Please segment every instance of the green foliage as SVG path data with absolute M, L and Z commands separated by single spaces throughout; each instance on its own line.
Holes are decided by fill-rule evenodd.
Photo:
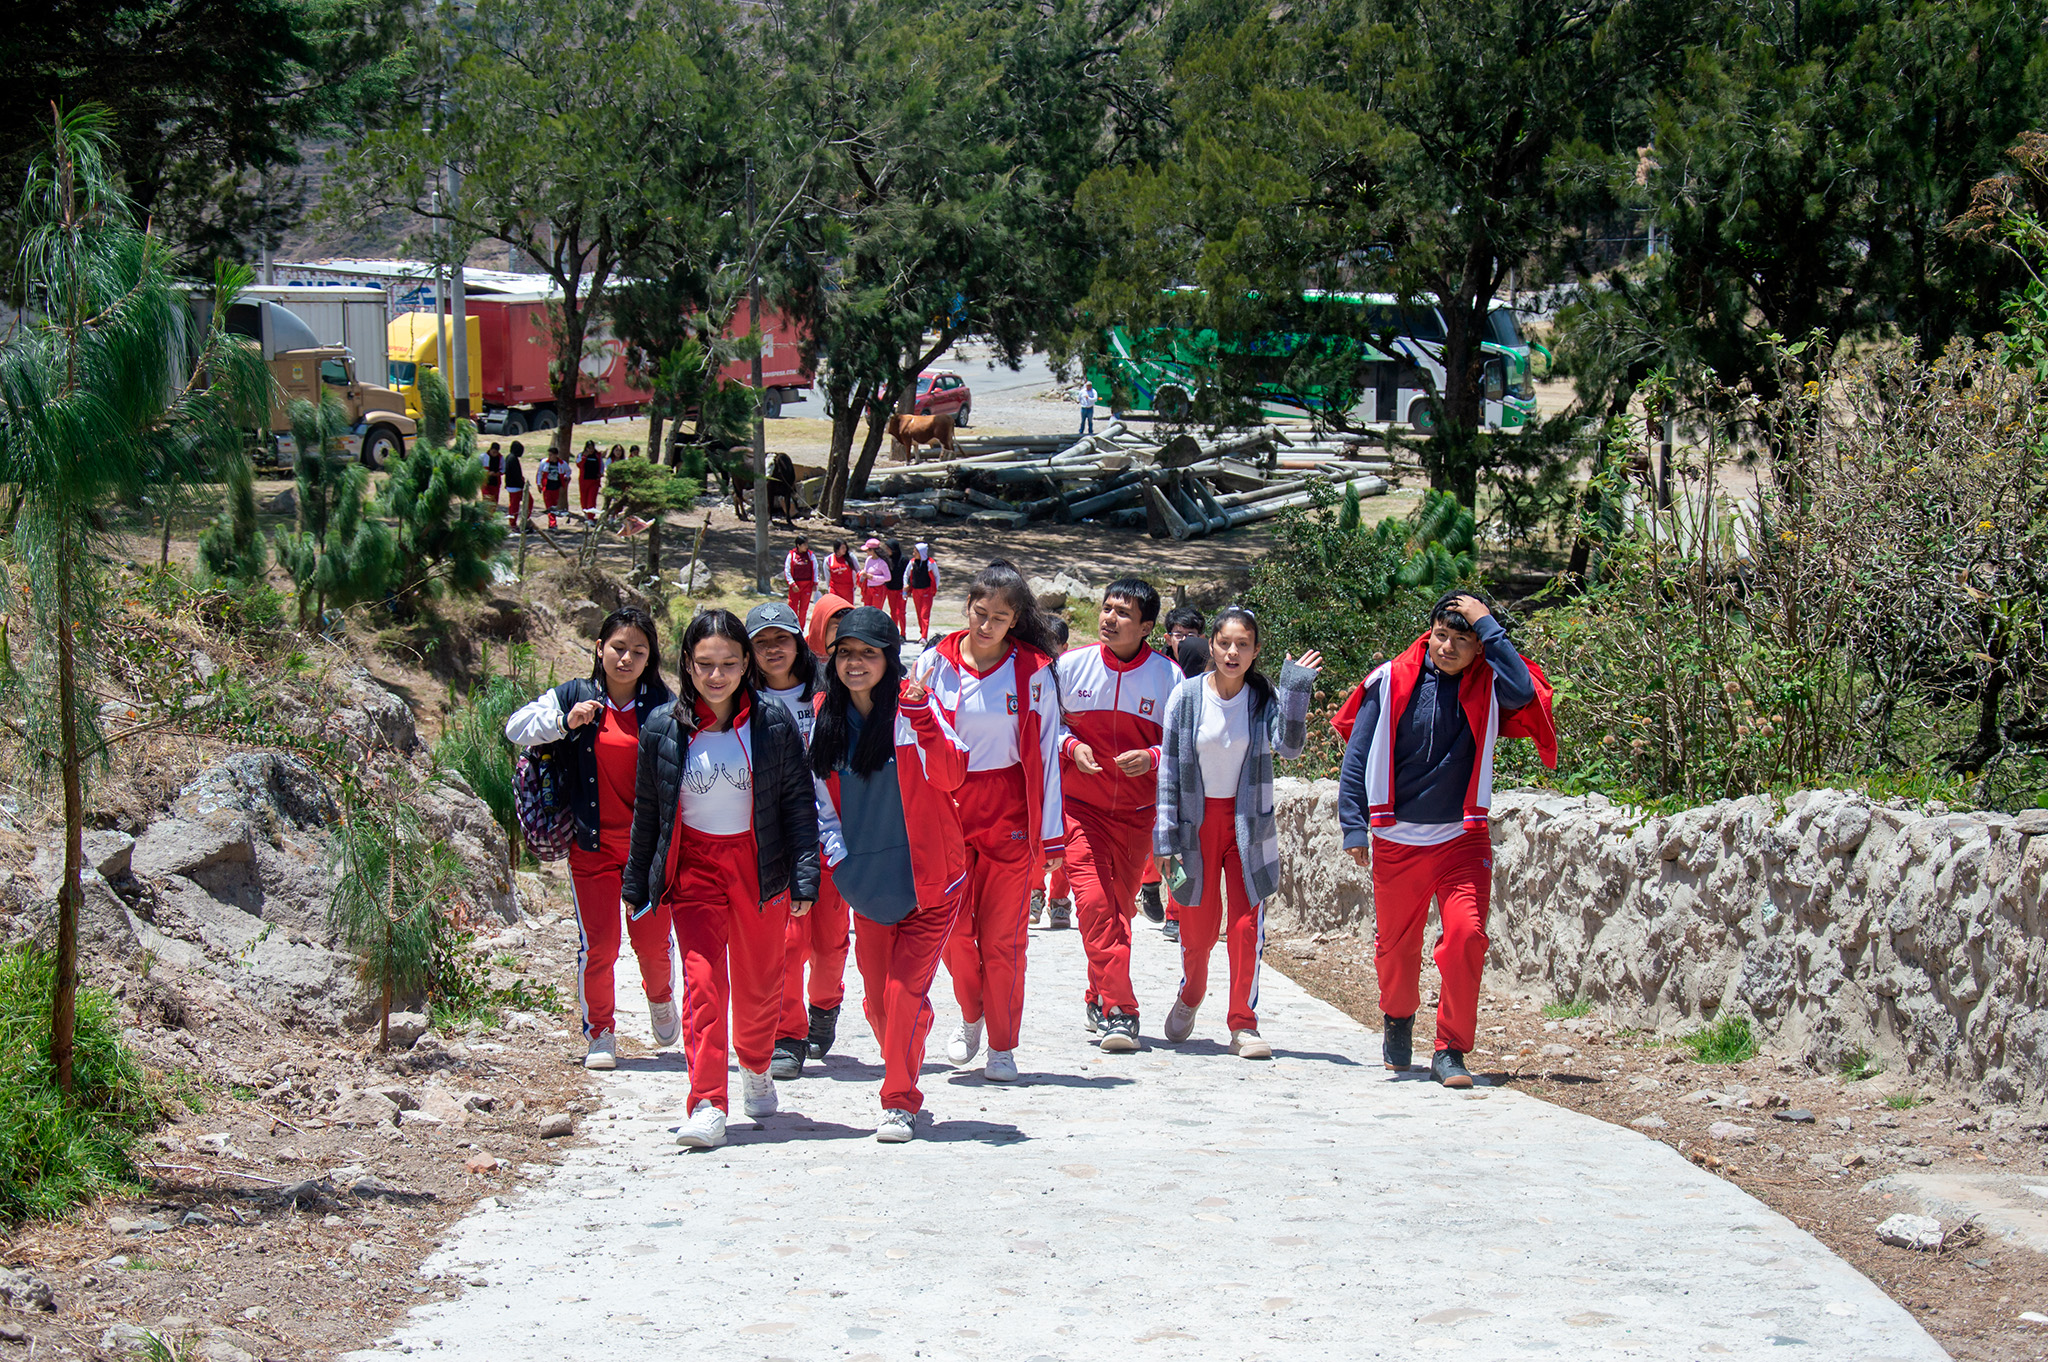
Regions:
M 418 377 L 417 394 L 420 410 L 418 437 L 420 443 L 436 448 L 446 448 L 454 439 L 453 409 L 447 385 L 436 368 L 423 368 Z
M 655 519 L 666 513 L 687 510 L 694 506 L 702 492 L 701 483 L 677 470 L 649 461 L 625 461 L 614 463 L 609 473 L 607 485 L 613 506 L 622 513 L 644 519 Z
M 429 1016 L 437 1031 L 501 1024 L 505 1009 L 558 1013 L 565 1007 L 560 988 L 552 983 L 535 984 L 523 977 L 515 978 L 510 984 L 495 988 L 490 982 L 490 962 L 475 945 L 476 933 L 444 918 L 436 937 L 431 984 L 428 994 Z
M 389 528 L 368 514 L 369 471 L 346 452 L 347 418 L 339 403 L 324 394 L 320 407 L 298 400 L 291 406 L 291 422 L 298 453 L 296 468 L 298 519 L 296 531 L 279 530 L 275 537 L 276 555 L 297 588 L 300 628 L 307 627 L 310 615 L 323 619 L 329 608 L 341 609 L 383 596 L 394 565 L 394 542 Z
M 204 532 L 199 544 L 200 563 L 214 580 L 222 582 L 259 583 L 268 565 L 267 546 L 257 527 L 254 470 L 246 451 L 238 450 L 221 458 L 221 474 L 226 487 L 226 504 L 220 516 Z
M 1593 1008 L 1590 1000 L 1580 997 L 1569 1001 L 1547 1004 L 1540 1010 L 1545 1018 L 1559 1020 L 1580 1018 L 1589 1014 Z
M 1930 1103 L 1932 1099 L 1917 1093 L 1896 1093 L 1886 1097 L 1883 1102 L 1888 1109 L 1901 1111 L 1914 1109 Z
M 1711 1064 L 1738 1064 L 1755 1057 L 1757 1046 L 1748 1019 L 1740 1016 L 1725 1016 L 1717 1021 L 1687 1034 L 1680 1040 L 1699 1062 Z
M 59 1090 L 50 1055 L 50 1016 L 56 969 L 52 958 L 31 948 L 0 952 L 0 1224 L 57 1217 L 74 1205 L 131 1186 L 136 1178 L 130 1154 L 135 1138 L 163 1119 L 162 1107 L 120 1039 L 121 1023 L 116 1001 L 97 989 L 82 990 L 78 996 L 73 1055 L 73 1093 L 68 1101 Z
M 328 924 L 357 957 L 361 974 L 376 996 L 381 1018 L 380 1048 L 388 1048 L 389 1015 L 395 999 L 422 993 L 432 980 L 432 960 L 444 902 L 460 882 L 462 867 L 453 850 L 431 838 L 414 809 L 401 799 L 375 804 L 357 801 L 345 809 L 331 847 L 339 877 L 328 910 Z
M 1882 1064 L 1863 1049 L 1859 1048 L 1845 1054 L 1837 1065 L 1837 1072 L 1847 1081 L 1862 1081 L 1874 1077 L 1883 1072 Z
M 452 424 L 452 446 L 418 439 L 408 453 L 393 462 L 382 488 L 378 509 L 395 521 L 394 592 L 401 601 L 436 592 L 445 586 L 460 595 L 475 595 L 491 583 L 491 561 L 508 533 L 503 515 L 476 499 L 486 474 L 476 450 L 475 427 L 466 420 Z
M 432 752 L 435 767 L 456 772 L 486 805 L 514 848 L 518 845 L 519 832 L 514 801 L 514 749 L 504 736 L 505 721 L 540 690 L 530 645 L 514 645 L 506 674 L 494 675 L 488 649 L 480 661 L 479 678 L 465 698 L 451 706 Z

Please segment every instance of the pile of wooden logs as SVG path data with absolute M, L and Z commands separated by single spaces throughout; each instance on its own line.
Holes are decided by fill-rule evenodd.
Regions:
M 895 519 L 934 521 L 951 518 L 1018 529 L 1034 521 L 1098 521 L 1182 540 L 1229 531 L 1309 504 L 1318 484 L 1340 497 L 1351 486 L 1364 498 L 1385 493 L 1392 461 L 1382 448 L 1359 441 L 1319 438 L 1270 426 L 1204 438 L 1188 434 L 1146 434 L 1113 422 L 1094 436 L 998 436 L 964 443 L 955 459 L 893 468 L 877 482 L 880 499 L 847 503 L 846 523 L 865 527 Z

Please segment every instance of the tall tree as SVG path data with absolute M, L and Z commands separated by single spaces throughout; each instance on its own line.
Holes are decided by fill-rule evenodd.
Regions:
M 329 210 L 352 216 L 366 204 L 446 227 L 457 242 L 495 240 L 516 248 L 553 282 L 551 382 L 558 415 L 553 448 L 564 458 L 572 451 L 582 364 L 599 331 L 618 272 L 657 228 L 657 209 L 680 164 L 725 155 L 723 141 L 746 133 L 733 116 L 737 94 L 753 76 L 741 70 L 735 17 L 723 0 L 655 0 L 629 7 L 603 0 L 481 0 L 468 20 L 450 31 L 433 18 L 418 34 L 422 66 L 448 72 L 417 117 L 366 138 L 348 159 L 329 200 Z M 442 164 L 458 165 L 463 177 L 460 204 L 436 191 Z
M 421 381 L 421 435 L 406 454 L 394 460 L 377 497 L 377 510 L 393 520 L 393 596 L 408 606 L 445 588 L 461 595 L 476 595 L 491 583 L 491 561 L 508 532 L 503 515 L 476 500 L 486 475 L 476 448 L 476 427 L 469 421 L 450 418 L 448 391 L 436 372 L 427 369 Z
M 21 202 L 21 290 L 42 303 L 42 321 L 14 332 L 0 348 L 0 479 L 15 497 L 11 550 L 34 606 L 26 699 L 30 757 L 61 780 L 65 828 L 64 868 L 59 887 L 57 977 L 52 1016 L 52 1058 L 61 1088 L 71 1091 L 85 791 L 88 763 L 105 749 L 94 694 L 97 625 L 103 602 L 102 561 L 114 554 L 103 510 L 148 488 L 191 478 L 222 452 L 239 450 L 243 429 L 260 422 L 268 407 L 271 379 L 255 348 L 217 328 L 198 329 L 174 280 L 172 255 L 163 242 L 137 229 L 114 183 L 111 113 L 94 105 L 55 115 L 45 152 L 31 164 Z M 219 295 L 230 299 L 248 276 L 229 269 L 217 280 Z
M 1511 271 L 1549 249 L 1573 219 L 1558 152 L 1605 115 L 1643 58 L 1626 8 L 1608 0 L 1336 0 L 1253 10 L 1198 0 L 1181 13 L 1171 82 L 1173 121 L 1166 152 L 1155 164 L 1105 169 L 1082 190 L 1081 206 L 1105 244 L 1084 315 L 1098 326 L 1107 321 L 1213 330 L 1213 415 L 1241 416 L 1266 384 L 1324 396 L 1326 419 L 1340 425 L 1362 392 L 1361 346 L 1385 345 L 1400 331 L 1399 312 L 1333 305 L 1326 292 L 1391 292 L 1416 307 L 1435 302 L 1443 313 L 1443 386 L 1435 396 L 1437 434 L 1424 453 L 1435 486 L 1471 504 L 1487 452 L 1479 438 L 1489 311 Z
M 12 199 L 42 145 L 48 106 L 98 100 L 107 108 L 108 168 L 136 208 L 188 269 L 210 275 L 212 260 L 250 260 L 298 220 L 307 194 L 301 154 L 309 138 L 343 135 L 378 117 L 407 79 L 406 58 L 394 48 L 398 6 L 388 0 L 184 0 L 164 5 L 131 0 L 56 0 L 11 6 L 0 38 L 0 201 Z
M 301 400 L 291 403 L 290 416 L 297 452 L 296 473 L 297 526 L 275 533 L 275 555 L 296 585 L 300 629 L 313 622 L 323 628 L 328 607 L 345 608 L 383 595 L 395 561 L 391 529 L 369 514 L 369 471 L 345 448 L 349 422 L 340 404 L 325 393 L 320 407 Z

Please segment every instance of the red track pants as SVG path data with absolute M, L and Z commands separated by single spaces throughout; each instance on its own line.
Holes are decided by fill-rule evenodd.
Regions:
M 494 506 L 499 502 L 501 479 L 501 475 L 491 474 L 486 477 L 480 492 L 480 498 L 492 502 Z
M 1098 1003 L 1106 1013 L 1115 1007 L 1136 1016 L 1138 1007 L 1130 977 L 1131 923 L 1144 862 L 1149 855 L 1152 811 L 1150 806 L 1114 818 L 1068 803 L 1065 818 L 1066 840 L 1065 862 L 1087 958 L 1088 976 L 1085 1000 Z
M 905 603 L 904 592 L 900 589 L 891 589 L 886 592 L 887 600 L 887 610 L 900 635 L 904 633 L 906 625 Z
M 805 622 L 813 592 L 815 581 L 791 581 L 788 586 L 787 603 L 796 616 L 800 626 Z
M 1015 1050 L 1018 1041 L 1024 1000 L 1032 865 L 1028 834 L 1023 767 L 1015 765 L 999 770 L 970 773 L 955 798 L 968 852 L 968 871 L 960 910 L 943 956 L 964 1021 L 987 1021 L 987 1046 L 992 1050 Z
M 1064 860 L 1061 865 L 1052 868 L 1046 875 L 1046 892 L 1049 900 L 1063 899 L 1069 897 L 1071 890 Z
M 622 941 L 622 920 L 638 961 L 647 997 L 652 1002 L 665 1002 L 673 997 L 673 974 L 670 946 L 670 915 L 660 904 L 636 920 L 626 920 L 620 902 L 620 886 L 626 848 L 589 852 L 578 846 L 571 849 L 569 860 L 579 931 L 577 982 L 584 1034 L 588 1039 L 615 1029 L 615 995 L 614 972 Z
M 593 517 L 598 500 L 601 480 L 597 478 L 579 477 L 579 492 L 580 508 L 587 517 Z
M 1436 1048 L 1468 1052 L 1472 1048 L 1482 972 L 1489 941 L 1485 929 L 1490 907 L 1492 848 L 1488 831 L 1471 831 L 1450 842 L 1434 846 L 1411 846 L 1376 837 L 1372 840 L 1372 879 L 1377 928 L 1375 960 L 1382 1009 L 1388 1016 L 1408 1016 L 1416 1013 L 1422 945 L 1432 896 L 1438 901 L 1441 929 L 1433 957 L 1442 977 L 1436 1024 Z
M 884 925 L 855 915 L 855 954 L 863 981 L 865 1014 L 881 1049 L 885 1072 L 880 1102 L 884 1109 L 921 1111 L 924 1099 L 917 1083 L 934 1014 L 929 1001 L 930 988 L 959 907 L 958 897 L 936 907 L 921 907 L 898 923 Z
M 1232 1031 L 1256 1029 L 1260 971 L 1264 942 L 1263 905 L 1252 902 L 1244 877 L 1236 838 L 1234 797 L 1205 799 L 1200 836 L 1200 854 L 1203 870 L 1199 904 L 1179 905 L 1180 937 L 1183 975 L 1179 995 L 1181 1002 L 1192 1007 L 1202 1002 L 1207 989 L 1210 955 L 1220 932 L 1225 933 L 1229 973 L 1229 1026 Z
M 523 504 L 528 502 L 528 494 L 524 487 L 509 487 L 507 491 L 509 499 L 507 503 L 508 525 L 513 532 L 517 532 Z
M 685 1046 L 690 1068 L 690 1112 L 706 1100 L 727 1111 L 728 1007 L 732 1018 L 730 1047 L 743 1067 L 758 1073 L 770 1066 L 781 1010 L 783 951 L 789 904 L 786 894 L 767 904 L 760 902 L 756 843 L 751 832 L 728 836 L 709 835 L 684 826 L 677 833 L 685 837 L 676 881 L 665 888 L 664 901 L 672 907 L 683 960 Z
M 867 607 L 880 608 L 884 606 L 887 593 L 886 588 L 873 586 L 864 579 L 860 582 L 861 605 Z
M 928 638 L 930 634 L 930 620 L 936 588 L 912 588 L 909 594 L 914 605 L 921 638 Z
M 809 1029 L 807 1005 L 829 1010 L 842 1004 L 844 993 L 844 968 L 849 951 L 850 911 L 827 870 L 822 875 L 819 896 L 808 915 L 789 918 L 784 940 L 782 1006 L 779 1036 L 790 1039 L 808 1039 Z M 808 992 L 805 986 L 805 967 L 808 962 L 810 972 Z

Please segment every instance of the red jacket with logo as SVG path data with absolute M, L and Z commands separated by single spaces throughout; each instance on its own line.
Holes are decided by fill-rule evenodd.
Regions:
M 941 711 L 927 699 L 914 704 L 899 699 L 895 719 L 896 769 L 906 827 L 911 830 L 910 855 L 918 907 L 927 908 L 944 904 L 959 891 L 967 871 L 965 843 L 952 795 L 965 782 L 968 754 Z M 836 866 L 848 856 L 840 821 L 840 780 L 837 771 L 825 778 L 812 777 L 816 785 L 819 839 L 826 867 Z M 823 695 L 813 703 L 822 709 Z
M 1079 806 L 1096 815 L 1139 820 L 1149 826 L 1154 814 L 1159 747 L 1168 698 L 1183 677 L 1174 661 L 1147 646 L 1128 661 L 1120 660 L 1106 645 L 1096 644 L 1065 653 L 1056 665 L 1063 722 L 1060 745 L 1062 792 L 1068 806 Z M 1150 751 L 1150 767 L 1141 776 L 1127 776 L 1114 764 L 1117 753 L 1141 748 Z M 1073 758 L 1073 749 L 1082 743 L 1090 747 L 1101 770 L 1096 775 L 1083 772 Z

